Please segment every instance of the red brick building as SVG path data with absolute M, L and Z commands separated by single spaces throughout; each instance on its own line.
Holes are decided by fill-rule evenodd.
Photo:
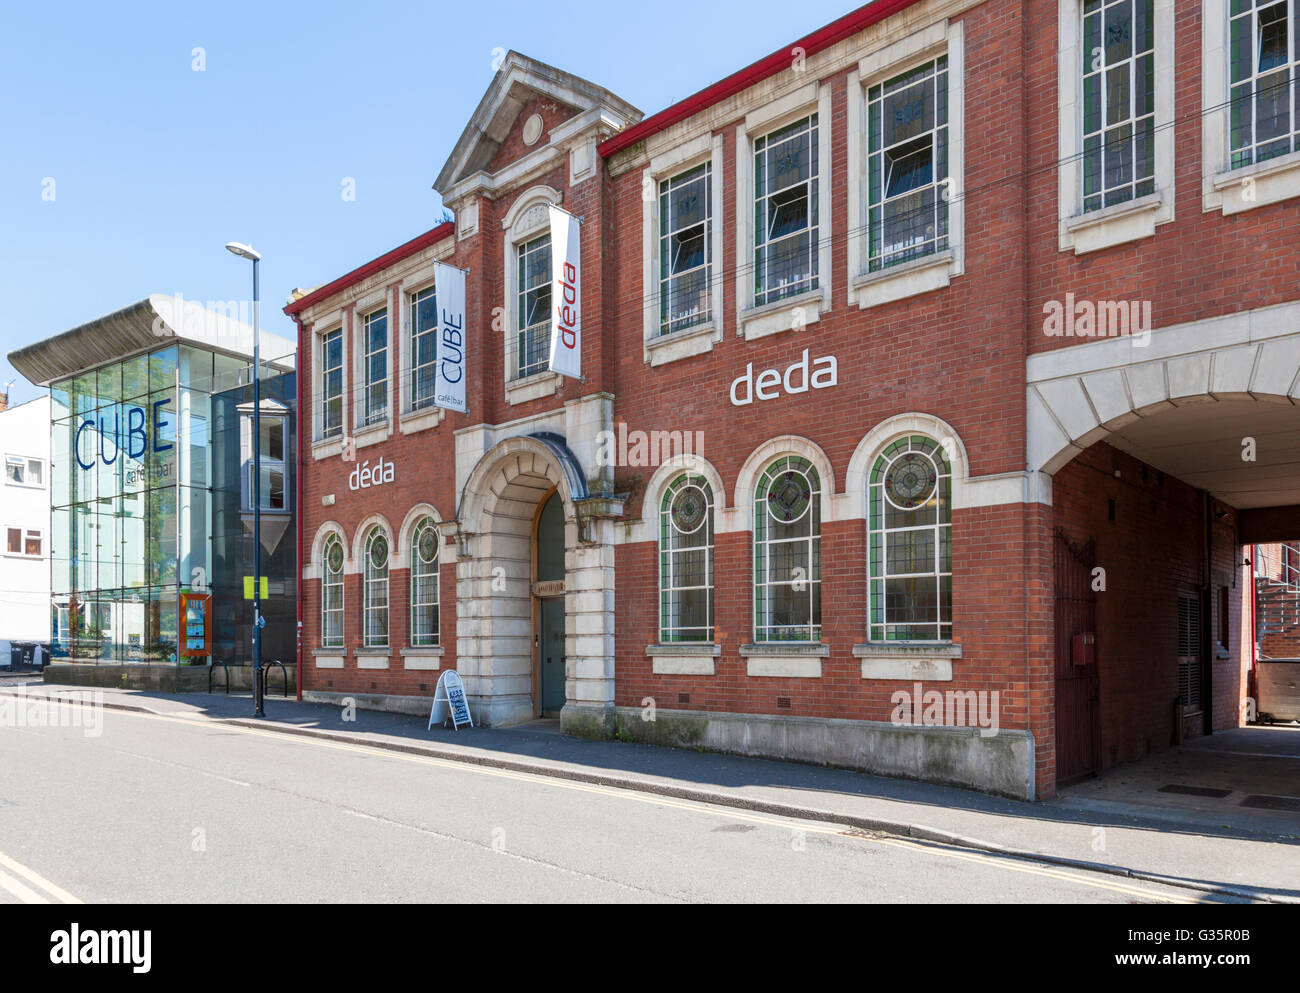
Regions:
M 441 669 L 459 670 L 477 721 L 502 725 L 558 713 L 566 730 L 809 760 L 1029 797 L 1050 796 L 1058 782 L 1239 722 L 1249 660 L 1247 543 L 1298 533 L 1300 112 L 1284 83 L 1300 55 L 1298 0 L 1228 6 L 1227 0 L 877 0 L 651 118 L 596 85 L 511 52 L 434 183 L 456 219 L 291 302 L 302 353 L 302 684 L 308 695 L 425 709 Z M 552 205 L 581 218 L 582 378 L 549 372 Z M 438 261 L 467 271 L 468 415 L 428 404 Z M 1250 59 L 1227 60 L 1228 38 L 1249 38 Z

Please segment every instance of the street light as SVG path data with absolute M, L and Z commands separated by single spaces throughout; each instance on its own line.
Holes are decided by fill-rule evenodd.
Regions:
M 247 245 L 231 241 L 225 246 L 233 255 L 253 261 L 253 406 L 254 410 L 253 437 L 253 512 L 254 518 L 253 615 L 254 619 L 252 635 L 254 717 L 265 717 L 263 702 L 261 634 L 264 623 L 260 610 L 260 554 L 261 550 L 260 533 L 260 449 L 261 445 L 260 424 L 260 352 L 259 348 L 260 328 L 259 271 L 260 254 Z

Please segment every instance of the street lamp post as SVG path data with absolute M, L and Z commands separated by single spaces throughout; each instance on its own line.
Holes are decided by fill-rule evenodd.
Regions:
M 253 269 L 253 431 L 253 488 L 254 543 L 253 586 L 253 631 L 252 636 L 254 717 L 265 717 L 263 701 L 261 632 L 264 626 L 264 620 L 260 612 L 261 559 L 260 526 L 261 522 L 260 492 L 261 488 L 260 461 L 261 438 L 260 429 L 260 328 L 259 265 L 261 256 L 249 246 L 236 242 L 230 242 L 225 246 L 232 254 L 252 261 Z

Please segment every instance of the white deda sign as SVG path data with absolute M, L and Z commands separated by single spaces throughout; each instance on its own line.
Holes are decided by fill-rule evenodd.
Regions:
M 581 378 L 581 261 L 580 238 L 581 230 L 579 218 L 551 204 L 549 210 L 551 231 L 553 276 L 551 295 L 552 299 L 550 355 L 550 371 L 574 378 Z
M 752 363 L 747 364 L 746 373 L 736 378 L 731 385 L 730 398 L 733 406 L 751 405 L 756 400 L 765 401 L 779 398 L 783 386 L 786 394 L 797 394 L 836 386 L 838 382 L 838 364 L 835 356 L 820 357 L 810 362 L 810 350 L 804 349 L 801 360 L 788 366 L 783 375 L 775 368 L 764 370 L 755 375 Z

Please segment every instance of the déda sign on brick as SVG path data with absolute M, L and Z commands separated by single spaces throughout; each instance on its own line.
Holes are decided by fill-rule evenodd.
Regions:
M 784 376 L 775 368 L 761 371 L 755 376 L 752 363 L 747 364 L 746 373 L 736 378 L 731 385 L 730 399 L 734 406 L 750 405 L 756 400 L 770 400 L 779 398 L 782 386 L 787 394 L 805 393 L 812 389 L 826 389 L 837 385 L 838 379 L 837 359 L 834 355 L 817 358 L 809 365 L 810 350 L 805 349 L 800 360 L 786 368 Z M 743 396 L 738 392 L 743 389 Z

